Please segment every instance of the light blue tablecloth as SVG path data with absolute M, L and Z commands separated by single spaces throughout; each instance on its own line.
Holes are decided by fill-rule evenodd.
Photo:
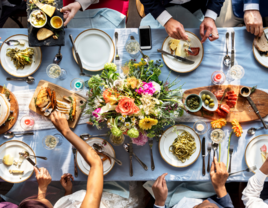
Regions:
M 167 180 L 188 181 L 209 181 L 209 173 L 202 177 L 202 160 L 201 155 L 193 165 L 185 168 L 175 168 L 166 163 L 160 156 L 158 146 L 158 142 L 155 140 L 153 148 L 155 164 L 155 171 L 151 171 L 149 148 L 148 144 L 142 147 L 134 146 L 134 152 L 149 166 L 148 171 L 145 171 L 135 159 L 133 163 L 134 177 L 129 177 L 129 165 L 128 154 L 124 151 L 122 146 L 114 147 L 117 157 L 123 162 L 123 166 L 115 165 L 111 172 L 103 178 L 107 181 L 134 180 L 154 180 L 160 175 L 166 172 L 170 174 L 166 178 Z M 70 33 L 75 38 L 83 29 L 66 29 L 66 44 L 62 49 L 63 59 L 61 63 L 61 67 L 67 70 L 68 76 L 66 80 L 62 81 L 49 78 L 46 74 L 45 69 L 52 61 L 55 54 L 57 53 L 58 47 L 46 47 L 42 48 L 43 58 L 42 63 L 38 71 L 34 75 L 37 81 L 32 85 L 28 85 L 23 82 L 17 82 L 15 81 L 7 82 L 5 78 L 9 76 L 1 67 L 0 74 L 0 81 L 1 85 L 6 85 L 13 91 L 27 89 L 34 89 L 37 85 L 40 79 L 44 79 L 69 89 L 71 80 L 75 77 L 79 77 L 79 68 L 73 58 L 71 51 L 71 44 L 68 37 Z M 42 145 L 42 138 L 49 134 L 53 134 L 57 133 L 57 129 L 36 131 L 34 136 L 17 137 L 16 139 L 24 141 L 31 146 L 38 155 L 43 155 L 48 157 L 47 161 L 37 159 L 39 167 L 46 167 L 52 176 L 53 180 L 59 180 L 62 174 L 67 172 L 74 173 L 74 167 L 71 146 L 65 139 L 60 147 L 52 151 L 46 150 Z M 223 66 L 222 61 L 225 54 L 225 34 L 227 30 L 234 30 L 231 28 L 219 29 L 219 40 L 212 42 L 206 41 L 204 44 L 204 57 L 202 63 L 195 71 L 180 75 L 180 78 L 184 84 L 184 89 L 188 89 L 207 85 L 211 85 L 210 77 L 213 71 L 220 70 L 227 72 L 227 68 Z M 244 67 L 246 72 L 244 77 L 241 81 L 241 85 L 253 86 L 257 84 L 259 88 L 268 89 L 267 76 L 268 78 L 268 69 L 260 65 L 255 59 L 253 55 L 252 48 L 253 36 L 247 32 L 245 28 L 235 28 L 236 52 L 236 62 Z M 231 142 L 234 146 L 233 163 L 232 170 L 236 171 L 247 168 L 244 158 L 244 153 L 246 146 L 252 137 L 246 135 L 246 130 L 252 126 L 258 127 L 262 124 L 258 121 L 243 124 L 244 132 L 243 136 L 239 139 L 233 136 Z M 161 55 L 156 50 L 162 46 L 163 41 L 167 36 L 165 29 L 152 29 L 153 46 L 151 50 L 145 52 L 152 59 L 161 59 Z M 77 134 L 86 133 L 95 134 L 104 132 L 98 130 L 93 127 L 84 124 L 78 126 L 73 130 Z M 3 40 L 14 34 L 27 34 L 27 29 L 0 29 L 0 35 Z M 253 173 L 242 173 L 242 174 L 230 177 L 228 181 L 247 181 Z M 227 154 L 227 138 L 222 142 L 222 161 L 226 162 Z M 162 69 L 161 79 L 165 80 L 170 71 L 165 65 Z M 76 180 L 86 181 L 88 177 L 79 171 L 79 175 Z M 123 63 L 131 58 L 124 50 L 125 54 L 119 54 L 123 59 Z M 230 133 L 231 126 L 229 123 L 225 129 L 226 134 Z M 112 37 L 115 30 L 104 30 Z M 197 34 L 200 38 L 198 29 L 187 29 Z M 256 136 L 265 134 L 265 130 L 256 132 Z M 172 77 L 178 76 L 179 74 L 172 71 L 171 73 Z M 0 138 L 0 144 L 6 141 L 1 135 Z M 191 128 L 194 123 L 188 123 Z M 34 175 L 29 180 L 35 180 Z M 136 33 L 135 38 L 139 39 Z M 207 143 L 209 138 L 205 135 L 207 139 Z

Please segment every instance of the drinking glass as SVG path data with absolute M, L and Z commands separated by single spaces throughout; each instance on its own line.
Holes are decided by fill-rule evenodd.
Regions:
M 56 64 L 51 64 L 47 67 L 46 72 L 47 74 L 50 78 L 63 80 L 66 79 L 67 73 L 67 72 L 58 65 Z
M 228 78 L 229 77 L 234 80 L 238 80 L 242 79 L 245 73 L 245 71 L 243 67 L 239 65 L 236 65 L 232 66 L 228 72 L 227 76 L 228 74 Z
M 130 55 L 131 57 L 135 59 L 139 57 L 140 53 L 139 51 L 140 47 L 140 44 L 135 40 L 128 40 L 125 46 L 126 50 Z
M 62 143 L 62 135 L 60 134 L 56 134 L 52 135 L 47 135 L 47 136 L 43 138 L 42 143 L 44 148 L 48 150 L 52 150 L 56 148 L 56 147 L 61 145 Z
M 125 138 L 123 134 L 119 137 L 115 137 L 112 133 L 110 136 L 110 142 L 115 146 L 119 146 L 123 144 L 125 140 Z

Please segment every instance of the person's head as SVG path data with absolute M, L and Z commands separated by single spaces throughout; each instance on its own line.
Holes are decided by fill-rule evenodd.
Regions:
M 195 206 L 192 208 L 219 208 L 217 205 L 212 203 L 208 200 L 204 200 L 201 204 Z
M 20 203 L 19 208 L 53 208 L 53 205 L 46 199 L 40 199 L 42 200 L 36 199 L 27 199 L 29 200 L 24 200 L 24 201 Z

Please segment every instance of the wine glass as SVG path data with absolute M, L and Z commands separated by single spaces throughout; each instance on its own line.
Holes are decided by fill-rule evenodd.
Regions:
M 63 80 L 66 79 L 67 75 L 67 74 L 66 70 L 62 69 L 59 65 L 55 64 L 51 64 L 46 68 L 46 72 L 47 74 L 50 78 Z

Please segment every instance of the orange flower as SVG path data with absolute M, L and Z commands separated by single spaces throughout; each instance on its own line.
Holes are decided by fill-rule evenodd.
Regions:
M 106 89 L 103 93 L 103 97 L 106 103 L 110 103 L 112 105 L 116 104 L 118 101 L 118 97 L 119 95 L 115 90 L 111 89 Z
M 134 77 L 130 77 L 128 78 L 127 79 L 127 84 L 131 86 L 132 89 L 136 89 L 139 83 L 139 80 Z
M 135 105 L 134 101 L 135 100 L 127 97 L 123 97 L 119 102 L 118 105 L 115 110 L 116 110 L 117 113 L 121 113 L 123 115 L 130 115 L 135 114 L 139 112 L 139 108 Z

